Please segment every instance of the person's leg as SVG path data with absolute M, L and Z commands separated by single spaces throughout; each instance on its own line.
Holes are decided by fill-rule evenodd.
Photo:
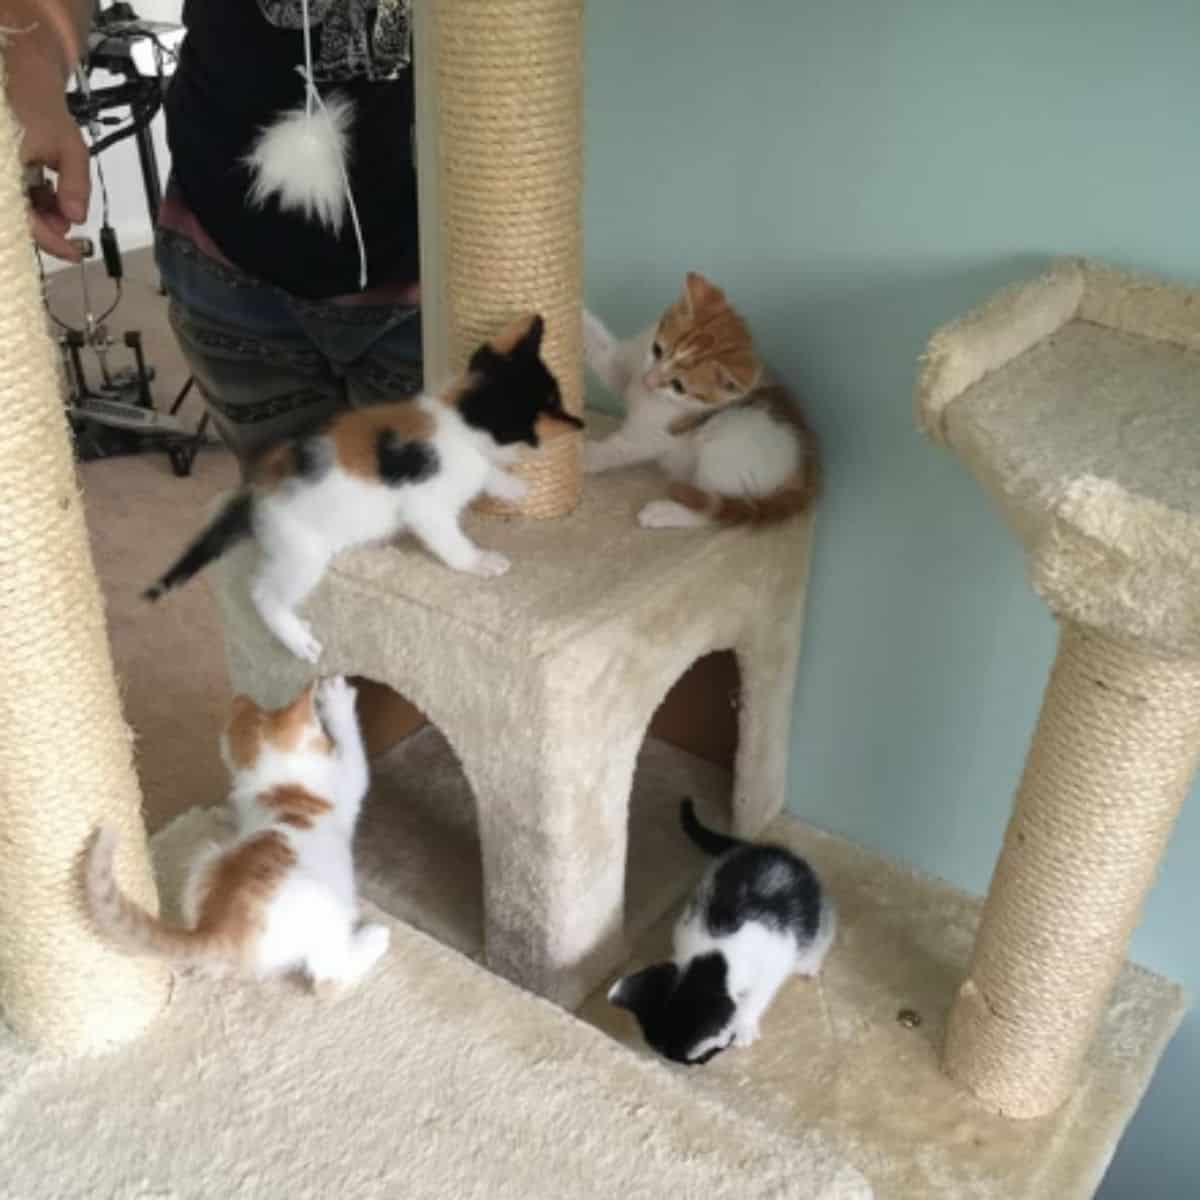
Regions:
M 289 299 L 277 290 L 203 255 L 184 237 L 160 229 L 155 243 L 158 268 L 170 302 L 169 316 L 175 335 L 219 434 L 244 465 L 266 446 L 312 427 L 347 405 L 347 389 L 338 367 L 331 363 L 296 317 Z
M 420 309 L 414 306 L 395 304 L 348 305 L 339 303 L 292 300 L 291 305 L 298 322 L 345 383 L 348 403 L 355 407 L 390 401 L 416 395 L 423 386 L 423 370 Z

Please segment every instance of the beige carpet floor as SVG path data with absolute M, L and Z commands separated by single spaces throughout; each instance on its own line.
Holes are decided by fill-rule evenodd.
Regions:
M 843 929 L 820 984 L 790 984 L 766 1020 L 763 1042 L 694 1071 L 669 1067 L 647 1058 L 631 1021 L 595 996 L 580 1012 L 593 1029 L 483 973 L 439 942 L 476 957 L 480 953 L 479 862 L 472 797 L 440 734 L 426 728 L 379 761 L 360 846 L 364 894 L 379 907 L 433 934 L 438 943 L 400 924 L 387 968 L 357 998 L 324 1012 L 284 991 L 183 982 L 168 1015 L 147 1040 L 106 1065 L 56 1066 L 0 1041 L 0 1197 L 324 1196 L 561 1197 L 592 1195 L 768 1196 L 863 1195 L 860 1170 L 880 1197 L 1072 1200 L 1090 1195 L 1183 1009 L 1179 988 L 1133 967 L 1125 970 L 1083 1084 L 1060 1115 L 1030 1124 L 997 1121 L 954 1090 L 936 1071 L 936 1052 L 944 1015 L 969 950 L 977 902 L 785 818 L 772 833 L 806 850 L 827 877 L 842 910 Z M 203 581 L 181 592 L 171 605 L 152 610 L 136 597 L 196 525 L 204 502 L 234 480 L 232 461 L 217 450 L 203 453 L 191 479 L 175 479 L 164 456 L 149 455 L 88 464 L 80 472 L 127 715 L 135 730 L 148 825 L 159 830 L 176 814 L 219 801 L 225 785 L 214 742 L 229 699 L 215 605 Z M 629 895 L 678 893 L 703 865 L 674 831 L 679 794 L 693 791 L 713 818 L 725 811 L 729 782 L 719 769 L 651 741 L 643 752 L 633 806 Z M 125 325 L 141 326 L 156 366 L 174 355 L 149 279 L 127 304 Z M 198 814 L 166 830 L 167 893 L 179 843 L 197 835 Z M 668 913 L 637 947 L 636 963 L 660 952 L 670 927 Z M 896 1022 L 901 1007 L 921 1014 L 915 1030 Z M 788 1181 L 788 1160 L 808 1173 Z

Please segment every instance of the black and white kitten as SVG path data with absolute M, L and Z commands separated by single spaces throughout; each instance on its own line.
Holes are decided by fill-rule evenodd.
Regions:
M 732 1045 L 749 1046 L 759 1037 L 759 1021 L 790 974 L 816 976 L 835 937 L 836 911 L 807 861 L 783 847 L 748 843 L 707 829 L 698 820 L 691 800 L 685 800 L 680 808 L 683 830 L 706 853 L 719 857 L 705 875 L 681 915 L 674 931 L 674 961 L 656 964 L 616 981 L 608 993 L 609 1001 L 634 1013 L 648 1044 L 666 1059 L 691 1065 L 703 1064 Z

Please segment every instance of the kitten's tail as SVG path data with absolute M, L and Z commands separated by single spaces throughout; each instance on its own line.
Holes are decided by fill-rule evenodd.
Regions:
M 224 504 L 212 520 L 161 578 L 143 592 L 143 598 L 149 601 L 156 601 L 166 592 L 184 583 L 239 542 L 252 534 L 252 517 L 253 497 L 249 491 L 241 488 Z
M 747 844 L 739 839 L 721 834 L 702 825 L 696 815 L 694 803 L 689 797 L 681 803 L 681 823 L 686 834 L 704 852 L 713 856 L 719 856 Z
M 213 934 L 171 926 L 147 911 L 120 891 L 113 868 L 118 834 L 110 827 L 102 827 L 97 832 L 89 848 L 86 862 L 85 887 L 88 907 L 95 925 L 110 942 L 129 953 L 154 955 L 179 960 L 193 960 L 212 957 L 215 939 Z
M 819 474 L 815 462 L 805 464 L 804 471 L 788 480 L 776 490 L 764 496 L 727 496 L 705 491 L 690 484 L 675 482 L 669 486 L 669 497 L 686 507 L 724 525 L 771 525 L 807 511 L 817 498 L 820 488 Z

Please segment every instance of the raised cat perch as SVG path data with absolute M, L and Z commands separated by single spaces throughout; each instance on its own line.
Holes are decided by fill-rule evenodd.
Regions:
M 945 1069 L 989 1106 L 1013 1117 L 1041 1116 L 1062 1104 L 1076 1080 L 1200 755 L 1200 498 L 1195 470 L 1200 454 L 1200 293 L 1071 260 L 1034 282 L 1004 292 L 978 311 L 939 331 L 930 342 L 918 388 L 919 420 L 928 434 L 956 450 L 992 496 L 1027 551 L 1031 580 L 1060 623 L 1059 647 L 969 969 L 951 1014 L 944 1052 Z

